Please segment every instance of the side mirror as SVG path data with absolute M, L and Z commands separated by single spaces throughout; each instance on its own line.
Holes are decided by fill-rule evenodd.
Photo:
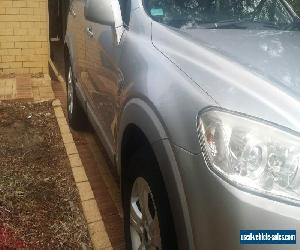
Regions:
M 90 21 L 105 25 L 113 26 L 114 28 L 115 24 L 114 15 L 112 7 L 112 1 L 110 0 L 86 0 L 85 8 L 84 10 L 86 19 Z

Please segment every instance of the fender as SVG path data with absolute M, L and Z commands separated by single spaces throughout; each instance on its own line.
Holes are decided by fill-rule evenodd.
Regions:
M 120 121 L 119 135 L 116 160 L 118 172 L 120 175 L 122 170 L 121 161 L 121 147 L 124 133 L 127 127 L 133 124 L 139 128 L 144 134 L 152 146 L 155 155 L 159 165 L 169 197 L 171 209 L 172 209 L 173 218 L 176 218 L 177 223 L 175 225 L 178 241 L 178 245 L 179 249 L 194 249 L 192 229 L 190 219 L 188 207 L 182 182 L 172 146 L 168 138 L 167 133 L 162 123 L 149 104 L 142 100 L 137 98 L 133 98 L 124 107 Z

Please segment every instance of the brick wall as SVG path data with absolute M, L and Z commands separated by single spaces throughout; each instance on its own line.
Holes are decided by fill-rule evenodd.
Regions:
M 48 41 L 48 0 L 0 0 L 0 75 L 14 73 L 18 74 L 37 73 L 41 72 L 48 73 L 49 42 Z

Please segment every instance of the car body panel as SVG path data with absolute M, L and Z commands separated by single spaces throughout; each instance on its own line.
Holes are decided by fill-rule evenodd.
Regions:
M 299 238 L 300 226 L 300 215 L 298 206 L 293 206 L 249 193 L 238 189 L 229 184 L 215 174 L 205 165 L 202 154 L 196 155 L 175 146 L 172 148 L 175 152 L 176 158 L 186 195 L 193 229 L 196 249 L 210 249 L 215 250 L 220 249 L 224 250 L 241 249 L 249 250 L 262 249 L 278 249 L 295 250 L 300 247 L 297 245 L 241 245 L 239 239 L 240 230 L 244 229 L 248 230 L 267 229 L 265 230 L 290 229 L 297 230 L 297 238 Z
M 119 69 L 119 60 L 122 47 L 120 46 L 114 46 L 116 41 L 113 39 L 115 38 L 113 29 L 109 26 L 88 22 L 87 30 L 89 28 L 94 35 L 90 36 L 86 35 L 86 50 L 87 68 L 86 83 L 88 91 L 87 95 L 90 101 L 91 108 L 92 108 L 108 139 L 107 143 L 109 143 L 114 154 L 116 150 L 115 147 L 116 129 L 117 115 L 119 112 L 119 102 L 118 98 L 119 89 L 122 83 L 122 74 Z
M 69 53 L 72 58 L 72 61 L 74 73 L 78 81 L 82 81 L 81 78 L 82 72 L 86 71 L 86 55 L 85 57 L 86 50 L 85 37 L 83 31 L 86 26 L 86 20 L 84 14 L 84 6 L 85 0 L 71 0 L 70 3 L 69 9 L 67 29 L 68 31 L 65 39 L 67 42 L 69 49 Z
M 77 31 L 68 27 L 66 41 L 76 76 L 76 89 L 84 108 L 96 131 L 102 140 L 111 160 L 116 163 L 120 177 L 122 170 L 121 148 L 124 133 L 131 124 L 135 125 L 144 133 L 152 147 L 160 167 L 169 197 L 180 249 L 256 249 L 249 246 L 239 244 L 239 229 L 299 229 L 299 208 L 244 192 L 228 184 L 211 172 L 204 163 L 198 138 L 197 118 L 200 111 L 212 106 L 217 106 L 261 118 L 299 132 L 300 125 L 299 100 L 299 59 L 299 33 L 287 32 L 248 32 L 236 30 L 192 30 L 180 31 L 160 24 L 152 20 L 145 12 L 142 0 L 132 0 L 130 25 L 127 29 L 122 29 L 122 35 L 115 33 L 112 27 L 89 22 L 85 20 Z M 87 37 L 86 29 L 91 27 L 95 37 Z M 75 34 L 84 39 L 83 43 L 79 46 Z M 276 246 L 261 247 L 258 249 L 280 249 Z M 70 15 L 69 20 L 71 27 L 76 22 Z M 294 245 L 284 249 L 295 249 Z M 78 57 L 78 49 L 82 55 Z
M 265 60 L 270 61 L 270 52 L 258 57 L 261 42 L 259 33 L 253 34 L 246 31 L 232 30 L 217 30 L 219 33 L 223 33 L 225 38 L 222 51 L 222 46 L 216 46 L 216 44 L 221 43 L 220 38 L 216 37 L 216 43 L 209 42 L 213 35 L 217 31 L 211 30 L 198 30 L 196 35 L 190 36 L 158 24 L 153 22 L 153 43 L 161 52 L 173 62 L 201 87 L 206 92 L 215 100 L 218 105 L 229 110 L 236 111 L 276 123 L 299 132 L 300 125 L 299 114 L 300 99 L 296 92 L 299 87 L 299 83 L 300 71 L 296 69 L 300 63 L 299 48 L 296 39 L 300 39 L 299 32 L 286 32 L 286 34 L 280 36 L 274 31 L 269 33 L 273 34 L 275 38 L 269 38 L 265 43 L 273 43 L 278 36 L 285 40 L 287 36 L 291 36 L 291 41 L 285 45 L 283 41 L 281 44 L 283 51 L 280 60 L 275 58 L 273 64 L 265 62 Z M 245 37 L 247 34 L 253 37 L 246 50 L 245 42 L 239 47 L 234 45 L 235 41 L 235 37 Z M 285 80 L 290 73 L 290 79 L 294 79 L 294 85 L 287 86 Z M 261 72 L 256 69 L 261 61 L 266 65 Z M 281 72 L 277 72 L 283 59 L 288 60 L 282 63 Z M 288 66 L 289 62 L 293 65 L 288 72 Z M 257 46 L 252 45 L 254 40 Z M 183 146 L 188 149 L 193 150 L 187 146 Z M 241 45 L 241 40 L 236 42 Z M 253 57 L 249 58 L 252 51 Z M 253 49 L 252 46 L 258 49 Z
M 151 29 L 151 22 L 147 24 L 149 17 L 141 8 L 137 8 L 132 15 L 131 20 L 133 24 L 126 33 L 126 38 L 123 42 L 122 55 L 120 61 L 120 68 L 123 73 L 124 79 L 124 85 L 120 97 L 121 102 L 120 105 L 121 110 L 131 98 L 139 98 L 150 104 L 164 125 L 169 139 L 174 143 L 184 147 L 190 145 L 191 152 L 199 152 L 200 148 L 197 137 L 196 124 L 196 118 L 199 111 L 208 105 L 216 105 L 213 99 L 203 91 L 183 72 L 167 58 L 162 56 L 161 52 L 154 47 L 148 34 Z M 141 30 L 141 16 L 145 21 L 144 28 Z M 180 97 L 189 96 L 188 100 Z M 135 27 L 134 23 L 139 23 L 139 26 Z M 192 122 L 186 123 L 182 121 L 190 121 Z M 167 126 L 164 124 L 173 124 Z M 181 133 L 176 132 L 181 130 Z M 189 105 L 186 105 L 188 101 Z

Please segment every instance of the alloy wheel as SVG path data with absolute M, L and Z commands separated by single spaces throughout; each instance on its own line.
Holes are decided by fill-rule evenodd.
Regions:
M 67 82 L 67 90 L 68 106 L 68 111 L 71 116 L 73 112 L 74 102 L 74 96 L 73 79 L 73 75 L 71 67 L 69 67 L 69 70 Z
M 132 245 L 132 249 L 144 250 L 149 249 L 154 250 L 158 250 L 162 249 L 160 231 L 159 221 L 158 217 L 157 210 L 150 188 L 147 182 L 143 177 L 139 177 L 134 182 L 131 194 L 130 211 L 130 232 Z

